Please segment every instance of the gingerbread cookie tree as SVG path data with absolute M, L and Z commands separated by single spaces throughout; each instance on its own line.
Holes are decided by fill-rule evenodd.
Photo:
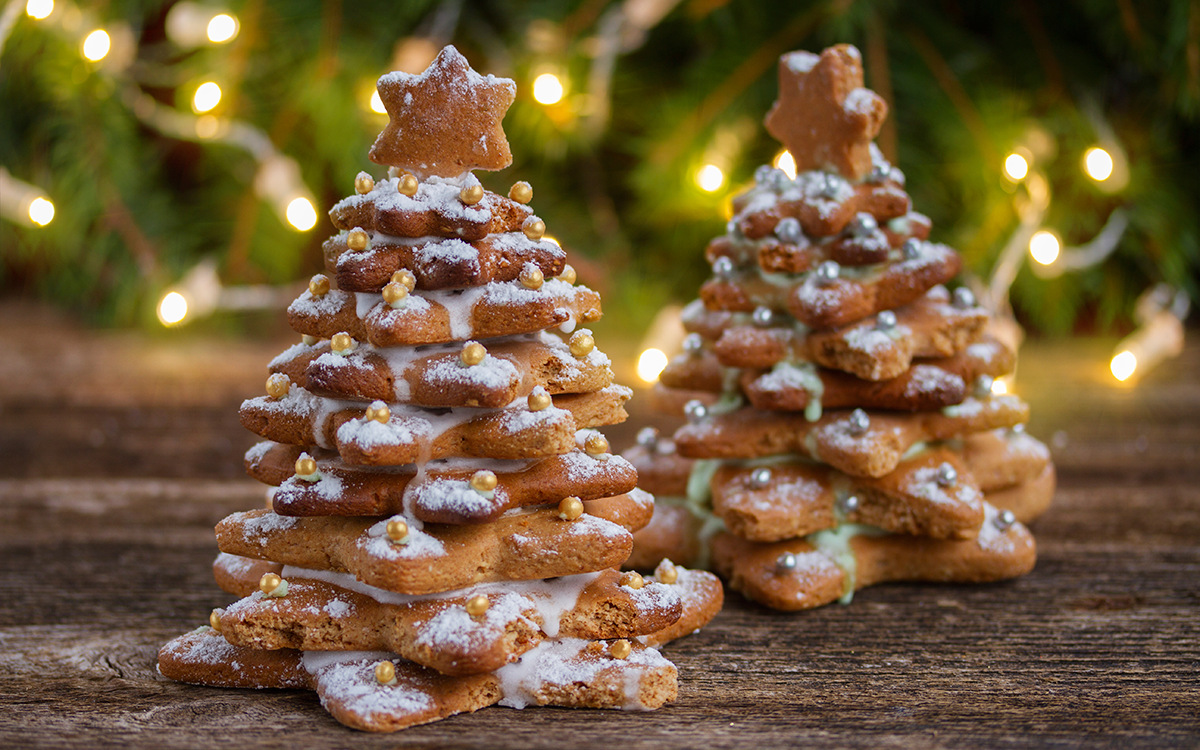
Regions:
M 359 173 L 353 194 L 329 212 L 339 232 L 324 244 L 327 274 L 317 275 L 287 313 L 303 340 L 271 361 L 265 395 L 242 403 L 241 423 L 265 439 L 245 456 L 250 475 L 270 486 L 268 509 L 233 514 L 217 526 L 216 581 L 242 600 L 212 614 L 209 625 L 174 640 L 160 652 L 160 671 L 173 679 L 216 686 L 312 688 L 336 719 L 357 728 L 385 732 L 498 703 L 654 709 L 676 695 L 676 668 L 652 647 L 697 629 L 720 608 L 721 586 L 713 576 L 662 563 L 652 579 L 617 571 L 653 510 L 653 498 L 636 488 L 637 474 L 596 428 L 622 421 L 630 389 L 614 384 L 612 370 L 584 324 L 600 317 L 599 295 L 579 284 L 560 247 L 542 239 L 546 227 L 529 206 L 533 189 L 518 181 L 506 197 L 485 190 L 470 170 L 503 168 L 512 161 L 500 122 L 514 97 L 513 81 L 477 74 L 451 46 L 421 76 L 389 73 L 378 84 L 391 121 L 370 152 L 372 160 L 391 167 L 385 179 Z
M 684 313 L 685 351 L 662 372 L 663 403 L 684 403 L 689 422 L 669 441 L 647 432 L 628 455 L 642 474 L 643 485 L 660 496 L 687 498 L 660 510 L 650 528 L 639 533 L 634 561 L 645 565 L 642 550 L 698 561 L 710 550 L 715 569 L 748 597 L 778 609 L 802 609 L 849 597 L 855 589 L 887 580 L 988 581 L 1022 575 L 1035 564 L 1034 540 L 1022 524 L 1044 511 L 1053 493 L 1054 475 L 1046 447 L 1022 431 L 1029 407 L 1016 396 L 992 394 L 992 380 L 1013 370 L 1016 353 L 989 332 L 989 317 L 966 287 L 946 291 L 962 264 L 953 249 L 929 241 L 930 221 L 911 209 L 903 177 L 871 143 L 886 115 L 886 103 L 864 86 L 859 51 L 845 44 L 821 53 L 793 52 L 780 58 L 780 98 L 766 118 L 767 129 L 793 153 L 799 171 L 794 180 L 777 168 L 759 167 L 754 185 L 734 200 L 735 216 L 705 252 L 714 274 Z M 711 547 L 694 545 L 698 533 Z

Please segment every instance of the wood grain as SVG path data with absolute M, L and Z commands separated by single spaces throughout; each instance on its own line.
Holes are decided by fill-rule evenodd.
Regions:
M 287 747 L 483 747 L 496 748 L 627 747 L 631 748 L 862 747 L 1155 747 L 1200 745 L 1200 332 L 1193 331 L 1185 354 L 1155 371 L 1137 388 L 1116 388 L 1103 377 L 1113 341 L 1029 342 L 1022 350 L 1017 390 L 1033 404 L 1031 431 L 1054 443 L 1061 487 L 1052 510 L 1035 525 L 1040 559 L 1033 574 L 1013 582 L 979 587 L 894 585 L 860 591 L 852 604 L 785 616 L 731 597 L 710 627 L 665 648 L 681 670 L 680 699 L 649 714 L 553 709 L 490 709 L 383 737 L 352 732 L 330 719 L 309 692 L 210 690 L 172 683 L 154 673 L 154 655 L 164 641 L 204 622 L 210 609 L 230 601 L 212 582 L 213 524 L 227 513 L 261 505 L 262 489 L 240 476 L 240 452 L 252 439 L 240 433 L 233 410 L 241 397 L 259 392 L 265 364 L 281 343 L 239 344 L 238 369 L 251 362 L 249 375 L 202 363 L 216 345 L 176 349 L 171 388 L 121 376 L 137 358 L 164 357 L 143 340 L 85 333 L 56 318 L 38 318 L 59 341 L 79 342 L 75 373 L 93 372 L 111 393 L 71 395 L 72 419 L 62 417 L 61 356 L 0 363 L 0 522 L 0 747 L 132 748 Z M 0 345 L 15 348 L 14 306 L 0 306 Z M 644 420 L 633 419 L 612 442 L 625 445 Z

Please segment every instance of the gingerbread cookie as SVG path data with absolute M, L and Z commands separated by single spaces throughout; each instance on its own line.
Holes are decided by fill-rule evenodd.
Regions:
M 749 598 L 774 609 L 792 611 L 820 606 L 850 595 L 858 589 L 888 581 L 914 581 L 976 583 L 1003 580 L 1029 573 L 1037 556 L 1033 536 L 1019 523 L 985 504 L 985 518 L 975 539 L 954 540 L 879 533 L 868 527 L 847 526 L 801 538 L 771 543 L 752 543 L 725 532 L 713 540 L 713 562 L 718 572 L 729 581 L 730 586 Z
M 828 412 L 815 422 L 807 421 L 803 415 L 745 409 L 703 418 L 680 429 L 675 436 L 677 449 L 684 457 L 750 459 L 783 454 L 796 453 L 827 463 L 844 472 L 856 476 L 880 477 L 892 471 L 905 453 L 917 443 L 938 440 L 1024 423 L 1028 418 L 1028 405 L 1015 395 L 989 397 L 981 400 L 970 397 L 960 404 L 937 411 L 901 415 L 860 410 Z
M 520 281 L 528 287 L 564 273 L 565 253 L 556 243 L 545 240 L 531 240 L 522 231 L 490 235 L 470 243 L 458 238 L 423 237 L 408 241 L 359 229 L 362 235 L 353 231 L 340 234 L 326 241 L 323 246 L 326 270 L 336 281 L 338 288 L 350 292 L 381 292 L 397 273 L 411 273 L 416 290 L 431 290 L 480 286 L 494 282 Z

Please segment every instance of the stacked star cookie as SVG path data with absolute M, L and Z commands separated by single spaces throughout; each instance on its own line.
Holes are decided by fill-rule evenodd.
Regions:
M 716 577 L 662 562 L 652 578 L 617 571 L 653 510 L 653 497 L 636 488 L 637 474 L 596 428 L 622 421 L 630 390 L 614 383 L 608 360 L 581 324 L 600 317 L 599 295 L 575 283 L 574 273 L 531 209 L 532 189 L 519 181 L 506 197 L 485 191 L 470 170 L 503 168 L 512 160 L 499 122 L 514 96 L 513 81 L 478 75 L 451 46 L 422 75 L 388 74 L 378 84 L 392 121 L 371 150 L 371 158 L 392 168 L 385 179 L 360 173 L 353 194 L 329 212 L 339 232 L 324 245 L 327 274 L 318 275 L 288 310 L 290 324 L 304 339 L 271 361 L 265 395 L 242 403 L 241 423 L 265 439 L 246 454 L 247 472 L 270 487 L 268 508 L 233 514 L 218 524 L 215 576 L 222 589 L 244 598 L 212 614 L 209 625 L 173 640 L 160 652 L 159 669 L 172 679 L 215 686 L 311 688 L 336 719 L 359 730 L 390 731 L 494 704 L 654 708 L 676 696 L 676 668 L 653 647 L 697 629 L 719 610 L 722 594 Z
M 1053 495 L 1054 473 L 1046 447 L 1023 432 L 1029 407 L 1015 395 L 993 395 L 992 380 L 1013 370 L 1016 353 L 991 332 L 989 317 L 966 287 L 946 291 L 962 264 L 953 249 L 929 241 L 930 221 L 911 209 L 902 176 L 871 143 L 887 112 L 883 100 L 864 87 L 858 50 L 843 44 L 817 55 L 796 51 L 780 59 L 781 95 L 765 123 L 794 156 L 799 174 L 793 179 L 780 170 L 761 166 L 754 185 L 736 199 L 726 234 L 713 240 L 705 252 L 714 274 L 684 313 L 685 350 L 661 375 L 665 403 L 687 401 L 688 424 L 667 441 L 648 431 L 627 455 L 661 503 L 653 524 L 638 535 L 634 564 L 664 552 L 681 561 L 704 562 L 709 551 L 713 567 L 744 595 L 776 609 L 803 609 L 850 597 L 856 589 L 887 580 L 988 581 L 1023 575 L 1035 564 L 1034 541 L 1023 523 L 1043 512 Z

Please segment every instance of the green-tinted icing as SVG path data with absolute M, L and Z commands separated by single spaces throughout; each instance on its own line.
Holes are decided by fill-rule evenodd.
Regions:
M 806 540 L 819 551 L 832 559 L 844 573 L 843 593 L 839 600 L 842 604 L 847 604 L 852 600 L 856 582 L 857 561 L 850 543 L 853 536 L 866 535 L 874 536 L 887 533 L 875 527 L 859 524 L 845 524 L 834 529 L 822 530 L 806 536 Z
M 710 503 L 711 493 L 710 483 L 715 473 L 720 467 L 722 463 L 719 459 L 701 459 L 694 462 L 688 481 L 687 494 L 689 503 L 696 507 L 708 508 Z

